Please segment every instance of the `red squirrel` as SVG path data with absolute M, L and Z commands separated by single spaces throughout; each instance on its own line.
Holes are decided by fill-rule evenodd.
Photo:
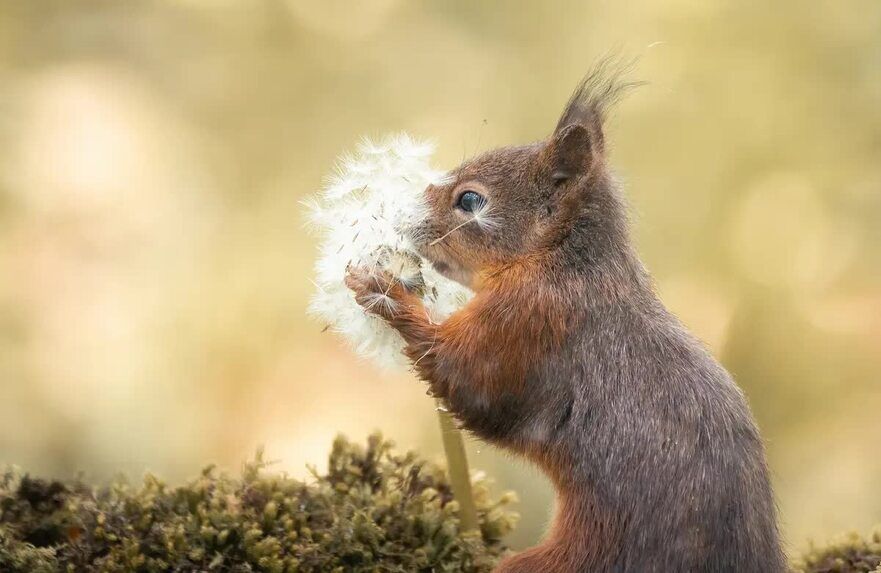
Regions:
M 604 122 L 609 107 L 627 85 L 599 71 L 589 74 L 576 89 L 549 138 L 530 144 L 496 149 L 469 160 L 452 171 L 448 182 L 426 188 L 427 215 L 409 232 L 417 249 L 440 273 L 472 288 L 475 294 L 468 304 L 439 325 L 430 320 L 419 297 L 389 275 L 351 268 L 346 281 L 360 303 L 383 318 L 402 335 L 415 371 L 469 432 L 537 464 L 555 484 L 558 502 L 555 518 L 544 543 L 501 561 L 498 573 L 607 572 L 779 572 L 785 570 L 763 444 L 743 394 L 726 371 L 661 303 L 631 243 L 624 200 L 607 163 Z M 386 295 L 388 304 L 373 305 L 377 295 Z

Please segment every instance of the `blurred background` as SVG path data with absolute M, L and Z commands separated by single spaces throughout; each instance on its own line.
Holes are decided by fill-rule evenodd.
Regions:
M 40 475 L 67 476 L 83 470 L 92 482 L 150 471 L 179 482 L 213 461 L 233 471 L 263 443 L 278 468 L 303 476 L 307 462 L 320 467 L 337 431 L 359 439 L 375 428 L 432 458 L 440 458 L 441 445 L 433 403 L 410 374 L 386 374 L 361 361 L 305 314 L 316 241 L 305 231 L 300 201 L 320 188 L 338 156 L 361 137 L 403 130 L 438 141 L 437 165 L 446 168 L 487 147 L 541 139 L 550 132 L 570 91 L 592 62 L 611 49 L 640 58 L 632 77 L 648 81 L 617 108 L 609 127 L 613 158 L 633 203 L 635 235 L 664 300 L 709 346 L 746 390 L 767 442 L 785 535 L 792 550 L 844 529 L 864 529 L 881 520 L 881 250 L 881 3 L 871 0 L 839 2 L 667 0 L 510 3 L 302 0 L 3 0 L 0 4 L 0 464 L 14 463 Z M 521 494 L 522 523 L 510 542 L 520 548 L 539 538 L 551 515 L 552 491 L 537 471 L 473 440 L 470 463 Z

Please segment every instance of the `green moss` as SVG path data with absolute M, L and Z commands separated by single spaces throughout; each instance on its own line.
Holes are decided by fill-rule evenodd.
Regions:
M 0 477 L 0 571 L 21 572 L 77 571 L 129 572 L 190 571 L 342 572 L 489 571 L 505 550 L 501 538 L 511 530 L 516 516 L 506 508 L 513 496 L 491 499 L 485 481 L 475 480 L 474 487 L 482 535 L 460 533 L 456 502 L 443 469 L 418 459 L 413 453 L 396 454 L 391 443 L 374 434 L 363 448 L 340 438 L 333 443 L 328 472 L 305 482 L 267 472 L 261 456 L 245 467 L 240 477 L 233 478 L 207 467 L 198 478 L 181 487 L 171 487 L 149 474 L 138 488 L 119 481 L 108 488 L 92 489 L 80 483 L 45 482 L 9 470 Z
M 866 538 L 856 533 L 851 533 L 826 545 L 813 547 L 803 556 L 794 563 L 794 568 L 797 573 L 881 573 L 881 528 Z
M 94 489 L 77 482 L 42 481 L 11 470 L 0 475 L 0 569 L 3 573 L 217 571 L 232 573 L 252 572 L 489 572 L 506 550 L 501 538 L 512 530 L 516 516 L 508 509 L 513 493 L 492 500 L 484 480 L 473 481 L 481 533 L 462 533 L 448 478 L 441 467 L 422 461 L 414 453 L 394 453 L 391 443 L 374 434 L 363 448 L 339 437 L 333 444 L 327 472 L 304 482 L 266 471 L 261 455 L 245 466 L 240 476 L 234 478 L 207 467 L 198 478 L 180 487 L 171 487 L 149 474 L 137 488 L 120 481 L 106 488 Z M 866 538 L 853 534 L 821 547 L 815 547 L 792 563 L 796 573 L 881 573 L 881 530 Z

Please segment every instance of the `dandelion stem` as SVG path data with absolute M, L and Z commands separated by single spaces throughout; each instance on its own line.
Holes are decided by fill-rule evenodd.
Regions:
M 479 530 L 476 507 L 472 492 L 467 459 L 462 434 L 456 427 L 450 414 L 438 403 L 438 414 L 442 437 L 453 494 L 460 507 L 459 512 L 461 531 Z

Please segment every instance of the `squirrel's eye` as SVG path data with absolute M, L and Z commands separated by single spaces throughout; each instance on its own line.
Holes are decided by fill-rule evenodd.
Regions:
M 456 206 L 460 209 L 466 212 L 472 213 L 481 209 L 486 202 L 485 198 L 477 192 L 469 190 L 465 190 L 458 198 Z

